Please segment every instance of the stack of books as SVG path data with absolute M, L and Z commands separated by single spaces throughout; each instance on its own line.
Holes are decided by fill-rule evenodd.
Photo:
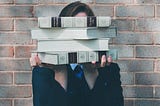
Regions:
M 110 37 L 115 37 L 117 34 L 117 29 L 114 27 L 110 27 L 111 23 L 111 18 L 109 17 L 104 17 L 106 16 L 100 17 L 101 16 L 97 17 L 39 17 L 38 20 L 38 29 L 35 29 L 31 31 L 32 37 L 32 39 L 36 39 L 38 44 L 37 43 L 37 48 L 36 52 L 39 56 L 43 64 L 44 63 L 53 64 L 57 65 L 60 64 L 81 63 L 89 62 L 94 61 L 99 61 L 102 55 L 104 54 L 106 55 L 109 50 L 108 46 Z M 34 54 L 35 50 L 33 53 Z

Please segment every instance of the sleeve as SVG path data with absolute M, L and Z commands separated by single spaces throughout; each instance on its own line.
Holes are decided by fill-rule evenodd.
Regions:
M 113 106 L 124 106 L 124 99 L 123 94 L 123 90 L 121 86 L 120 73 L 120 69 L 118 64 L 116 62 L 113 66 L 115 67 L 111 67 L 115 70 L 113 70 L 114 72 L 114 82 L 112 82 L 116 84 L 113 84 L 113 90 L 112 92 L 113 96 L 112 94 L 113 98 L 113 103 L 111 103 L 115 105 Z
M 32 75 L 32 82 L 33 98 L 33 102 L 34 106 L 44 106 L 48 99 L 47 97 L 49 97 L 46 95 L 49 95 L 50 88 L 51 84 L 51 80 L 53 80 L 53 78 L 54 72 L 50 70 L 47 68 L 37 66 L 33 68 Z

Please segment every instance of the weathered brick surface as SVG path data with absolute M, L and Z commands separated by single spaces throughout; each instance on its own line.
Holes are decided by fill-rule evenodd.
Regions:
M 15 30 L 18 31 L 30 31 L 32 29 L 37 27 L 38 25 L 37 20 L 35 19 L 16 19 L 15 22 Z
M 34 14 L 36 17 L 49 16 L 58 16 L 63 8 L 65 6 L 59 5 L 61 6 L 54 5 L 56 6 L 50 6 L 44 5 L 46 6 L 41 5 L 43 6 L 36 6 L 34 10 Z M 46 13 L 46 11 L 47 11 L 47 12 Z
M 0 8 L 1 12 L 0 17 L 31 17 L 32 15 L 33 7 L 31 6 L 0 6 Z
M 15 49 L 15 57 L 18 58 L 26 58 L 24 57 L 30 58 L 31 56 L 31 51 L 35 48 L 31 46 L 16 46 Z
M 7 99 L 0 99 L 0 106 L 12 106 L 12 100 L 7 100 L 9 99 L 5 100 Z
M 152 37 L 154 36 L 152 34 L 148 33 L 141 33 L 131 32 L 125 33 L 121 32 L 123 33 L 118 33 L 117 37 L 114 38 L 113 41 L 114 44 L 125 44 L 123 45 L 130 44 L 130 45 L 137 44 L 152 44 L 153 42 Z M 160 41 L 160 37 L 158 35 L 156 36 L 155 34 L 155 42 L 159 42 L 157 40 L 158 36 Z
M 160 100 L 136 100 L 135 102 L 135 106 L 159 106 L 160 102 Z
M 159 4 L 160 2 L 159 0 L 137 0 L 137 3 L 144 4 Z
M 125 100 L 124 102 L 124 106 L 134 106 L 134 101 L 132 100 Z
M 75 2 L 77 0 L 39 0 L 39 3 L 45 4 L 48 3 L 46 4 L 55 3 L 66 3 Z M 93 3 L 94 0 L 78 0 L 85 3 Z
M 16 99 L 14 103 L 14 106 L 33 106 L 33 104 L 32 99 Z
M 152 98 L 153 96 L 153 88 L 151 87 L 141 87 L 135 86 L 137 87 L 133 86 L 135 87 L 129 86 L 131 87 L 125 86 L 127 87 L 123 87 L 123 93 L 125 97 L 130 98 L 135 98 L 133 97 L 140 98 Z
M 157 60 L 156 63 L 156 67 L 155 65 L 156 69 L 155 67 L 156 71 L 160 71 L 160 60 Z
M 93 7 L 92 8 L 93 12 L 94 11 L 95 16 L 113 16 L 114 14 L 113 15 L 114 7 L 112 6 L 95 6 Z
M 121 75 L 121 79 L 122 85 L 130 85 L 134 84 L 134 74 L 132 73 L 123 72 L 119 75 Z
M 134 29 L 134 23 L 135 21 L 131 19 L 118 19 L 116 20 L 112 20 L 112 25 L 117 27 L 118 29 L 118 31 L 133 31 Z
M 153 58 L 160 57 L 160 46 L 137 46 L 136 49 L 136 57 L 140 57 Z
M 0 30 L 3 31 L 13 31 L 13 25 L 14 27 L 13 23 L 14 23 L 13 19 L 0 19 Z
M 155 33 L 157 34 L 154 34 L 153 38 L 154 40 L 155 45 L 156 44 L 160 44 L 160 33 Z
M 160 6 L 158 4 L 157 8 L 156 12 L 157 10 L 157 16 L 160 17 Z M 160 1 L 159 0 L 159 2 L 160 2 Z
M 96 3 L 133 3 L 133 0 L 96 0 Z
M 31 72 L 15 72 L 14 75 L 14 80 L 15 82 L 14 83 L 19 85 L 20 84 L 31 84 L 31 81 L 32 77 Z
M 5 73 L 4 72 L 0 72 L 0 84 L 12 84 L 13 82 L 13 73 L 9 72 Z
M 153 32 L 156 31 L 160 31 L 160 19 L 148 18 L 141 18 L 143 19 L 139 19 L 136 21 L 136 25 L 134 26 L 136 26 L 136 30 L 139 31 L 149 31 Z
M 25 3 L 29 4 L 33 4 L 38 3 L 38 0 L 15 0 L 15 3 L 20 4 L 27 4 Z
M 0 0 L 0 3 L 3 3 L 1 4 L 6 3 L 13 3 L 13 0 Z
M 0 98 L 28 98 L 32 96 L 32 90 L 31 86 L 0 86 Z
M 13 57 L 14 55 L 14 50 L 13 46 L 0 46 L 0 57 Z
M 154 17 L 154 6 L 141 6 L 134 5 L 130 6 L 118 6 L 116 9 L 117 13 L 116 11 L 116 16 L 119 17 Z
M 31 69 L 29 61 L 29 59 L 0 59 L 0 71 L 30 71 Z
M 0 32 L 0 44 L 1 44 L 5 45 L 3 44 L 7 45 L 11 44 L 9 45 L 23 45 L 28 44 L 26 45 L 30 44 L 31 46 L 32 43 L 31 36 L 30 32 L 19 32 L 5 33 Z
M 160 87 L 156 87 L 155 90 L 155 96 L 156 98 L 160 98 Z
M 152 60 L 121 60 L 117 62 L 119 65 L 121 69 L 121 71 L 132 72 L 153 72 L 154 67 L 153 69 L 154 63 Z
M 112 46 L 111 44 L 110 49 L 114 49 L 118 50 L 118 57 L 121 58 L 130 58 L 134 57 L 134 53 L 133 55 L 134 51 L 134 47 L 132 46 L 124 45 L 126 46 L 118 46 L 120 45 Z
M 135 83 L 138 85 L 160 85 L 160 74 L 158 73 L 136 73 L 135 78 Z

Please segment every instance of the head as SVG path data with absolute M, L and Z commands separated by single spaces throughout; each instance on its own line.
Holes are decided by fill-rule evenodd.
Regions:
M 70 4 L 63 8 L 60 14 L 59 13 L 59 17 L 81 17 L 90 16 L 94 16 L 94 14 L 90 7 L 84 3 L 82 3 L 79 1 L 71 3 Z

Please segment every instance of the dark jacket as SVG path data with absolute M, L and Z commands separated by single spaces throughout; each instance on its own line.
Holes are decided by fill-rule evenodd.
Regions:
M 119 64 L 113 63 L 109 64 L 111 65 L 106 65 L 105 67 L 101 68 L 98 69 L 99 74 L 96 80 L 94 87 L 90 92 L 87 98 L 91 98 L 87 101 L 90 101 L 88 106 L 124 106 L 124 101 L 123 97 L 121 84 L 120 77 L 120 69 L 118 65 Z
M 80 77 L 76 77 L 76 71 L 79 71 L 79 70 L 73 71 L 70 66 L 71 65 L 67 65 L 68 83 L 67 87 L 67 91 L 65 91 L 63 87 L 54 79 L 54 72 L 52 69 L 44 67 L 34 67 L 32 74 L 32 79 L 33 97 L 33 102 L 34 106 L 85 106 L 83 89 L 84 89 L 85 86 L 83 85 L 86 85 L 86 82 L 84 78 L 84 74 L 82 72 L 82 76 L 79 78 Z

